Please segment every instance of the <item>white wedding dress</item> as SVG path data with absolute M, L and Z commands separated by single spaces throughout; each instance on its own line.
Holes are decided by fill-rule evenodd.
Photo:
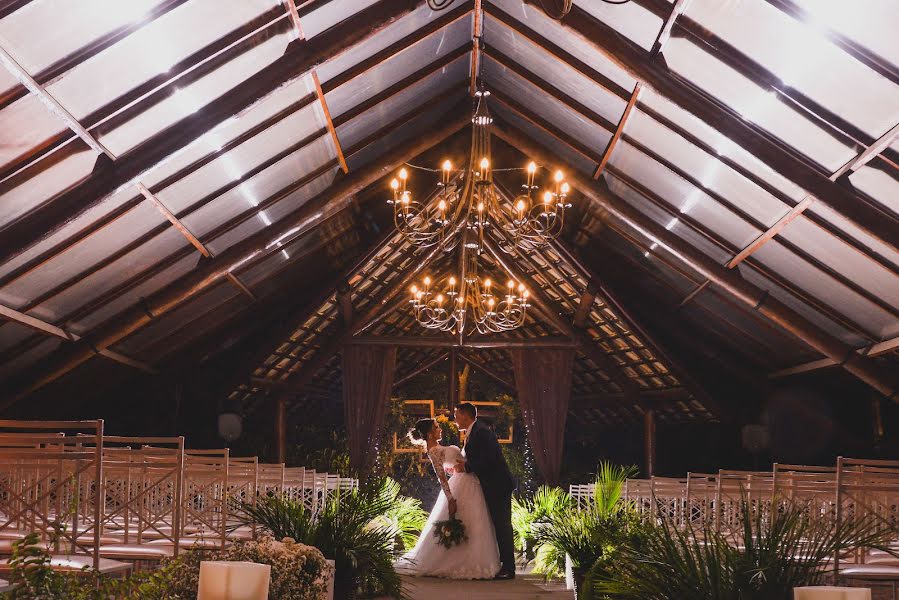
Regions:
M 461 579 L 492 579 L 500 569 L 501 564 L 493 524 L 488 511 L 479 479 L 476 475 L 467 473 L 454 473 L 447 479 L 446 470 L 454 467 L 457 460 L 464 459 L 464 455 L 457 446 L 444 446 L 436 445 L 428 453 L 440 482 L 442 490 L 415 547 L 398 561 L 397 570 L 403 574 Z M 440 545 L 433 533 L 433 523 L 449 519 L 447 496 L 455 498 L 457 506 L 456 517 L 464 523 L 467 540 L 448 549 Z

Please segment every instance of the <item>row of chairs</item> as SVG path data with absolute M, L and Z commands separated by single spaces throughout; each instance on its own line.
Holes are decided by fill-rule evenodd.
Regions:
M 710 528 L 737 543 L 741 537 L 745 502 L 751 516 L 766 521 L 773 512 L 788 504 L 800 507 L 808 517 L 834 529 L 865 514 L 894 539 L 895 546 L 899 551 L 899 461 L 862 459 L 839 457 L 834 466 L 817 466 L 774 464 L 772 470 L 764 472 L 721 470 L 717 473 L 689 473 L 683 478 L 628 479 L 624 485 L 623 496 L 636 510 L 649 516 L 660 515 L 681 527 L 692 526 L 697 532 Z M 895 589 L 899 576 L 899 560 L 882 551 L 859 547 L 850 553 L 834 556 L 826 567 L 833 570 L 836 579 L 853 579 L 888 582 Z M 589 503 L 594 493 L 593 484 L 571 486 L 570 494 L 580 507 Z
M 192 546 L 223 548 L 231 541 L 250 538 L 256 534 L 251 527 L 242 526 L 233 508 L 238 501 L 254 504 L 259 497 L 270 493 L 284 494 L 316 512 L 334 490 L 358 488 L 358 480 L 298 467 L 260 463 L 256 457 L 232 457 L 228 449 L 202 450 L 186 449 L 183 437 L 126 437 L 105 435 L 102 420 L 85 421 L 0 421 L 0 554 L 10 554 L 13 542 L 35 532 L 55 556 L 53 565 L 76 570 L 86 565 L 108 573 L 131 567 L 126 561 L 155 562 Z

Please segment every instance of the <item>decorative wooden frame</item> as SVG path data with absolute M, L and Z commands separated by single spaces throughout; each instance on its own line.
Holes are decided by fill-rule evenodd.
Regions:
M 469 402 L 479 409 L 482 407 L 494 408 L 501 409 L 503 403 L 495 401 L 477 401 L 469 400 Z M 509 425 L 509 434 L 507 438 L 498 438 L 498 442 L 501 444 L 512 444 L 514 440 L 514 422 Z M 460 431 L 460 440 L 464 445 L 465 438 L 465 434 Z
M 425 450 L 415 447 L 409 448 L 399 447 L 399 437 L 395 431 L 393 437 L 393 454 L 402 454 L 406 453 L 410 454 L 419 453 L 423 454 Z M 415 400 L 403 400 L 403 405 L 419 405 L 428 406 L 430 418 L 435 418 L 435 400 L 417 399 Z

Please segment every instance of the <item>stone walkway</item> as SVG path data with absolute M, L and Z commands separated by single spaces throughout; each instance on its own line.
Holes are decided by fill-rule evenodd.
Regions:
M 546 583 L 538 576 L 520 574 L 514 581 L 464 581 L 433 578 L 403 577 L 405 589 L 412 600 L 451 600 L 455 599 L 470 600 L 574 600 L 574 592 L 565 590 L 564 582 L 554 582 Z

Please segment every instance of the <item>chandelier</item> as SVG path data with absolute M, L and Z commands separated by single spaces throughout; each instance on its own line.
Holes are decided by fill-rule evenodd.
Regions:
M 479 276 L 478 258 L 483 253 L 486 232 L 494 229 L 502 252 L 529 251 L 547 244 L 562 232 L 566 209 L 571 207 L 568 198 L 570 187 L 561 171 L 556 171 L 543 187 L 537 185 L 538 166 L 532 160 L 525 168 L 501 169 L 505 171 L 524 171 L 524 182 L 515 198 L 500 193 L 494 182 L 495 167 L 492 159 L 490 127 L 493 121 L 487 106 L 488 91 L 482 89 L 476 92 L 476 104 L 472 119 L 472 138 L 467 167 L 456 170 L 448 159 L 442 163 L 436 190 L 423 201 L 418 200 L 409 189 L 409 170 L 404 166 L 390 183 L 392 197 L 387 201 L 392 206 L 396 228 L 410 244 L 420 247 L 439 245 L 460 250 L 460 274 L 448 276 L 439 292 L 429 276 L 410 288 L 414 317 L 423 327 L 442 331 L 492 333 L 515 329 L 525 323 L 529 294 L 524 284 L 510 277 L 505 285 Z

